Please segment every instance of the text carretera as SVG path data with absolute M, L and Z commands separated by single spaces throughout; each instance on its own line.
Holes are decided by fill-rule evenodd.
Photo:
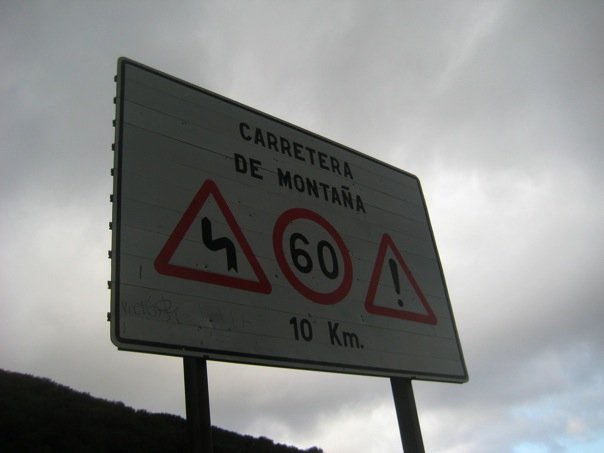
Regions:
M 343 184 L 330 184 L 316 177 L 310 177 L 282 167 L 277 167 L 278 185 L 282 188 L 302 193 L 314 198 L 350 209 L 357 212 L 367 213 L 361 196 L 351 191 L 351 185 L 354 180 L 351 166 L 348 162 L 307 145 L 257 126 L 251 125 L 245 122 L 239 122 L 238 127 L 240 137 L 245 141 L 281 155 L 289 159 L 293 159 L 350 181 Z M 249 165 L 245 163 L 245 158 L 240 155 L 235 155 L 237 172 L 249 172 L 252 177 L 263 179 L 261 171 L 261 161 L 254 159 L 249 159 Z

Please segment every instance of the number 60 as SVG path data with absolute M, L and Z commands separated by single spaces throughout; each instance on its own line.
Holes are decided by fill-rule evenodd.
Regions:
M 339 274 L 339 267 L 336 253 L 334 248 L 327 240 L 320 240 L 317 245 L 317 252 L 320 269 L 326 277 L 333 280 L 337 278 Z M 302 233 L 293 233 L 290 237 L 289 241 L 291 257 L 296 268 L 303 273 L 310 273 L 313 268 L 313 262 L 309 253 L 305 250 L 301 248 L 296 248 L 296 243 L 299 239 L 306 245 L 310 244 L 308 240 Z M 328 269 L 325 260 L 325 249 L 329 253 L 331 261 L 331 269 Z

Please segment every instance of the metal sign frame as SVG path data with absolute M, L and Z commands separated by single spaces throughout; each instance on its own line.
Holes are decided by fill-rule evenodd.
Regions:
M 116 102 L 111 291 L 111 339 L 121 349 L 180 356 L 194 356 L 226 361 L 360 374 L 465 383 L 468 375 L 423 194 L 417 177 L 311 132 L 131 60 L 119 58 Z

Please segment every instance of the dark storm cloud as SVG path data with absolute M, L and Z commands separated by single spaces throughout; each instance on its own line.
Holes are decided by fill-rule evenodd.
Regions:
M 113 79 L 118 57 L 124 55 L 142 59 L 149 64 L 159 63 L 157 56 L 161 54 L 163 65 L 168 66 L 175 60 L 183 61 L 192 60 L 200 61 L 192 67 L 202 73 L 203 52 L 199 46 L 191 46 L 189 36 L 173 32 L 176 25 L 192 30 L 202 9 L 185 4 L 178 8 L 166 8 L 164 3 L 149 4 L 149 9 L 142 9 L 135 5 L 65 2 L 58 7 L 50 3 L 19 3 L 5 7 L 1 20 L 3 45 L 0 50 L 5 65 L 2 88 L 4 118 L 3 125 L 3 193 L 10 192 L 22 186 L 51 186 L 63 196 L 75 194 L 73 188 L 101 184 L 108 188 L 111 181 L 107 177 L 112 160 L 110 148 L 113 138 L 111 123 L 114 116 L 113 98 L 115 91 Z M 175 64 L 173 68 L 178 69 L 182 65 Z
M 538 170 L 556 159 L 572 157 L 574 164 L 584 164 L 587 170 L 594 165 L 602 165 L 601 154 L 597 149 L 603 135 L 595 123 L 604 115 L 600 86 L 604 62 L 601 56 L 604 51 L 604 31 L 594 23 L 601 14 L 601 8 L 595 3 L 586 3 L 584 8 L 577 8 L 567 3 L 558 3 L 556 8 L 532 2 L 511 4 L 503 10 L 497 25 L 478 42 L 471 58 L 464 61 L 445 80 L 438 111 L 432 112 L 430 133 L 436 133 L 440 142 L 465 151 L 453 154 L 448 157 L 472 163 L 500 167 L 523 165 L 531 170 Z M 490 150 L 481 149 L 477 143 L 489 143 Z

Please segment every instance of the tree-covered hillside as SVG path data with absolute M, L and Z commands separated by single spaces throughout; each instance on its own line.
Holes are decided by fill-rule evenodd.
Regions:
M 187 444 L 185 420 L 177 416 L 165 414 L 154 414 L 126 407 L 123 403 L 111 402 L 93 397 L 87 394 L 75 391 L 46 379 L 0 370 L 0 452 L 38 452 L 42 453 L 67 452 L 187 452 Z M 264 452 L 269 453 L 322 453 L 318 448 L 303 450 L 275 443 L 268 439 L 251 437 L 213 427 L 214 453 Z

